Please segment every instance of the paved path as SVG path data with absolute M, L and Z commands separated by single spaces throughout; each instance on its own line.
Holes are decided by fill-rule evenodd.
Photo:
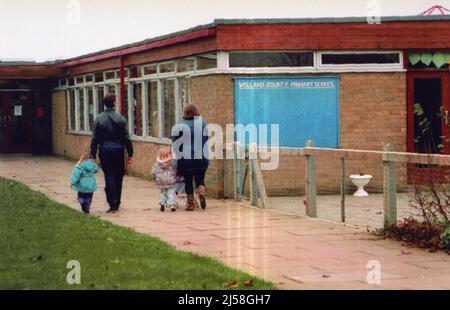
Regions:
M 280 288 L 295 289 L 450 289 L 450 256 L 444 253 L 430 253 L 421 250 L 402 247 L 400 243 L 379 239 L 368 233 L 357 229 L 268 210 L 255 209 L 230 201 L 210 199 L 206 212 L 199 210 L 191 213 L 180 210 L 175 213 L 167 212 L 161 213 L 158 208 L 158 190 L 153 182 L 132 177 L 125 177 L 123 211 L 113 215 L 106 214 L 107 207 L 104 198 L 103 190 L 99 190 L 94 199 L 93 214 L 107 220 L 159 238 L 174 245 L 180 249 L 214 257 L 229 265 L 272 281 Z M 55 200 L 78 209 L 74 194 L 67 185 L 73 163 L 64 159 L 53 157 L 0 156 L 0 176 L 18 180 L 43 193 Z M 381 285 L 369 285 L 366 281 L 368 272 L 367 263 L 375 259 L 381 263 L 382 278 Z M 103 186 L 102 176 L 98 176 L 99 186 Z

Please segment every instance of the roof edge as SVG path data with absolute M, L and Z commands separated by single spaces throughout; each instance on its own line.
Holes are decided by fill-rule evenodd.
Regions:
M 215 19 L 214 22 L 215 25 L 222 25 L 245 24 L 302 24 L 339 23 L 367 23 L 368 17 L 341 17 L 337 18 L 333 17 L 326 17 L 324 18 L 291 18 L 269 19 Z M 409 22 L 432 21 L 443 21 L 450 20 L 450 15 L 438 15 L 422 16 L 381 16 L 381 23 L 386 22 Z

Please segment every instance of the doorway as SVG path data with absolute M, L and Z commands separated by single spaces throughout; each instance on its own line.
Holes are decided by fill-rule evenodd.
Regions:
M 32 146 L 32 124 L 31 117 L 32 113 L 31 102 L 31 92 L 15 91 L 0 91 L 0 153 L 30 153 Z
M 450 126 L 449 122 L 450 100 L 450 92 L 449 85 L 450 75 L 446 72 L 410 72 L 408 78 L 408 152 L 428 154 L 450 154 Z M 448 174 L 448 169 L 427 165 L 414 165 L 412 164 L 408 166 L 408 183 L 413 184 L 422 184 L 432 180 L 435 182 L 446 182 Z

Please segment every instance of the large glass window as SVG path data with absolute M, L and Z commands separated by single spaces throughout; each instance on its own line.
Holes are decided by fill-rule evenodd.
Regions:
M 172 80 L 166 80 L 162 81 L 162 92 L 163 114 L 163 137 L 167 138 L 171 138 L 171 128 L 175 125 L 176 119 L 175 109 L 176 105 L 175 90 L 175 80 L 171 79 Z
M 314 56 L 313 52 L 231 52 L 229 55 L 229 66 L 232 67 L 314 67 Z
M 159 125 L 158 102 L 158 81 L 147 82 L 147 102 L 148 106 L 147 107 L 147 136 L 159 137 Z

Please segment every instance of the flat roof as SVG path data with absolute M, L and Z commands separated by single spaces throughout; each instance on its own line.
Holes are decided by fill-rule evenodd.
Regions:
M 212 23 L 198 26 L 181 31 L 168 34 L 120 46 L 82 55 L 76 57 L 45 62 L 23 61 L 0 61 L 0 67 L 26 66 L 34 66 L 59 64 L 72 61 L 76 61 L 81 59 L 121 50 L 173 38 L 198 31 L 213 28 L 219 25 L 248 25 L 271 24 L 316 24 L 333 23 L 337 24 L 348 23 L 367 23 L 367 17 L 344 17 L 338 18 L 329 17 L 325 18 L 307 18 L 257 19 L 215 19 Z M 389 16 L 381 17 L 381 23 L 392 22 L 415 22 L 438 21 L 450 21 L 450 15 L 431 15 L 429 16 Z

